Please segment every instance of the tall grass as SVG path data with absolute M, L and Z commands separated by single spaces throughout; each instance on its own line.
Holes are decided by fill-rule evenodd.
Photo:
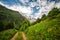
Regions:
M 35 25 L 31 26 L 30 27 L 26 29 L 25 33 L 26 33 L 29 40 L 60 40 L 59 36 L 60 38 L 60 25 L 59 25 L 60 23 L 60 19 L 57 18 L 49 21 L 48 20 L 42 21 L 39 23 Z
M 10 40 L 10 39 L 16 32 L 16 30 L 14 29 L 10 29 L 5 31 L 0 32 L 0 40 Z

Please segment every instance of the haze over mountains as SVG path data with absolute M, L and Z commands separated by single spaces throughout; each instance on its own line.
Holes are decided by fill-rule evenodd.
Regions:
M 55 7 L 60 8 L 60 4 L 59 6 L 60 2 L 60 0 L 11 0 L 13 1 L 9 0 L 5 1 L 7 0 L 0 0 L 0 5 L 2 5 L 8 8 L 9 9 L 14 10 L 19 12 L 28 19 L 31 21 L 29 22 L 32 22 L 36 20 L 37 18 L 41 18 L 43 14 L 46 14 L 47 15 L 50 10 Z

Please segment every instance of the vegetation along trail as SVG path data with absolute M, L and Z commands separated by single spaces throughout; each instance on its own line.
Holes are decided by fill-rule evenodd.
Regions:
M 27 38 L 24 32 L 22 32 L 22 36 L 23 40 L 27 40 Z
M 18 31 L 11 39 L 11 40 L 15 40 L 17 38 L 18 34 Z
M 23 40 L 27 40 L 27 38 L 24 32 L 21 32 Z M 11 40 L 16 40 L 17 36 L 18 36 L 18 32 L 10 39 Z

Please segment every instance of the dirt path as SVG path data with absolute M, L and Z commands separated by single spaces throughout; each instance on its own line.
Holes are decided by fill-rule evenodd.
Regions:
M 24 32 L 22 32 L 22 36 L 23 40 L 27 40 L 26 36 Z
M 27 40 L 27 38 L 24 32 L 21 32 L 21 33 L 23 40 Z M 10 39 L 11 40 L 16 40 L 17 36 L 18 36 L 18 32 Z
M 15 40 L 17 38 L 18 34 L 18 31 L 12 38 L 11 40 Z

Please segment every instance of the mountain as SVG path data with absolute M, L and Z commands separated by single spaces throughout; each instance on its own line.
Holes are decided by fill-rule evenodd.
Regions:
M 12 28 L 19 29 L 21 28 L 21 30 L 23 30 L 23 28 L 27 27 L 28 25 L 30 25 L 29 22 L 25 17 L 21 15 L 19 12 L 15 11 L 6 8 L 7 8 L 1 5 L 0 5 L 0 31 L 2 31 L 2 30 L 6 30 L 6 29 L 12 29 Z M 24 26 L 23 25 L 24 25 Z M 23 26 L 23 27 L 22 26 Z
M 39 20 L 42 20 L 38 23 L 34 25 L 32 25 L 28 28 L 25 30 L 26 35 L 28 39 L 29 40 L 60 40 L 60 10 L 56 8 L 53 8 L 48 14 L 48 15 L 43 17 Z

